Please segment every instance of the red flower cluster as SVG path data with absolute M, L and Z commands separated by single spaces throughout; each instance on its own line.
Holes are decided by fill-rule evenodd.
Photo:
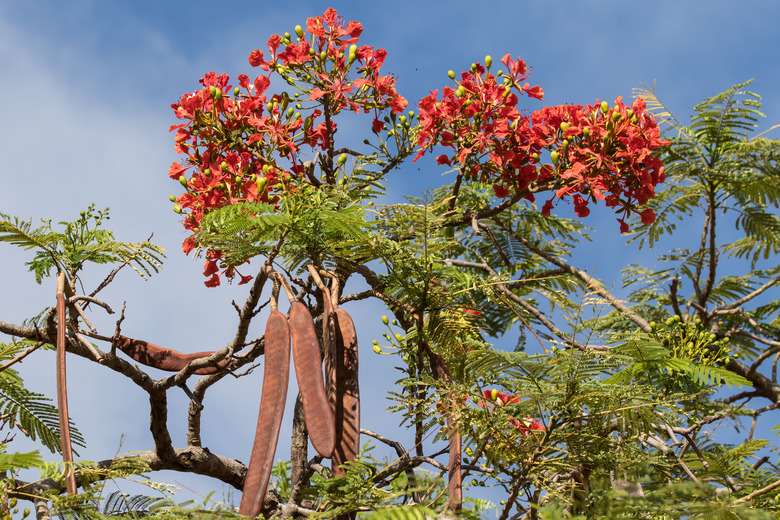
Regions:
M 188 156 L 183 162 L 174 162 L 169 169 L 169 176 L 183 185 L 187 191 L 176 199 L 175 211 L 185 214 L 184 227 L 195 234 L 199 231 L 203 217 L 211 210 L 242 201 L 275 203 L 286 190 L 294 190 L 297 183 L 309 182 L 304 173 L 302 154 L 327 148 L 337 125 L 332 118 L 344 109 L 373 114 L 372 125 L 377 121 L 381 112 L 388 109 L 398 114 L 407 107 L 407 101 L 397 93 L 393 76 L 379 74 L 387 51 L 357 44 L 363 26 L 354 20 L 344 24 L 334 9 L 328 9 L 322 16 L 309 18 L 305 29 L 296 26 L 296 35 L 274 35 L 268 40 L 269 58 L 259 49 L 249 54 L 249 64 L 269 72 L 252 80 L 245 73 L 238 76 L 238 87 L 233 88 L 227 75 L 210 72 L 201 79 L 202 89 L 182 96 L 179 102 L 172 104 L 176 117 L 185 122 L 170 127 L 175 132 L 175 151 Z M 220 276 L 234 277 L 235 268 L 221 262 L 222 252 L 209 249 L 204 270 L 207 286 L 220 285 Z M 267 95 L 273 73 L 298 90 L 292 97 L 287 93 Z M 196 247 L 193 234 L 183 242 L 183 251 L 188 254 Z M 240 284 L 248 282 L 252 277 L 242 275 Z M 356 74 L 350 69 L 357 62 Z
M 483 397 L 489 401 L 480 401 L 477 403 L 480 407 L 493 409 L 495 407 L 500 407 L 521 402 L 521 399 L 515 395 L 507 394 L 494 389 L 483 391 Z M 507 422 L 516 427 L 520 434 L 526 437 L 535 431 L 545 431 L 546 429 L 541 423 L 534 419 L 527 417 L 519 419 L 512 418 Z
M 415 161 L 439 144 L 454 151 L 437 157 L 437 164 L 457 165 L 465 178 L 491 183 L 497 198 L 520 194 L 533 201 L 534 193 L 553 190 L 556 195 L 543 205 L 542 214 L 549 215 L 554 199 L 571 195 L 576 213 L 580 217 L 589 215 L 588 203 L 604 199 L 606 206 L 623 208 L 623 218 L 619 218 L 621 232 L 629 231 L 624 218 L 655 195 L 654 187 L 664 180 L 663 165 L 651 153 L 667 143 L 661 140 L 657 124 L 645 111 L 645 102 L 639 98 L 628 108 L 619 96 L 612 108 L 605 102 L 594 105 L 562 105 L 544 108 L 526 116 L 517 107 L 519 93 L 542 100 L 542 89 L 522 82 L 529 76 L 527 65 L 521 60 L 513 60 L 508 53 L 502 60 L 507 69 L 495 75 L 489 72 L 491 58 L 486 58 L 487 68 L 475 63 L 468 72 L 463 72 L 456 88 L 444 87 L 441 100 L 436 90 L 420 101 L 420 130 L 418 137 L 419 152 Z M 643 223 L 651 223 L 656 218 L 651 209 L 640 213 Z M 549 152 L 551 163 L 543 164 L 541 154 Z

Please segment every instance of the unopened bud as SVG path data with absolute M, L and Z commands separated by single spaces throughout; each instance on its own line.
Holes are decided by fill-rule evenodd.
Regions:
M 296 35 L 300 38 L 302 38 L 304 33 L 302 28 L 300 25 L 296 25 L 294 30 L 295 30 Z
M 448 72 L 448 76 L 449 78 L 454 80 L 455 78 L 455 72 L 453 70 L 449 70 Z
M 486 56 L 485 57 L 485 67 L 489 70 L 492 65 L 492 56 L 488 55 Z

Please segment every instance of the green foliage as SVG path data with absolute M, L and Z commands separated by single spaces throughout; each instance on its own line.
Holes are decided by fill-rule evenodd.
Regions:
M 53 229 L 50 221 L 43 221 L 43 225 L 34 229 L 31 221 L 25 221 L 0 213 L 0 242 L 7 242 L 23 248 L 36 250 L 35 258 L 26 264 L 35 276 L 36 282 L 40 284 L 43 278 L 50 276 L 53 267 L 56 271 L 65 271 L 73 284 L 86 263 L 105 264 L 119 264 L 117 270 L 127 264 L 145 279 L 162 266 L 163 250 L 150 242 L 126 243 L 115 241 L 113 232 L 99 228 L 108 218 L 108 209 L 96 211 L 93 204 L 73 222 L 60 222 L 63 231 L 58 232 Z
M 18 429 L 33 441 L 38 440 L 53 453 L 61 451 L 59 431 L 59 421 L 57 408 L 49 398 L 26 389 L 23 381 L 17 371 L 12 368 L 6 368 L 0 372 L 0 428 Z M 26 341 L 16 341 L 11 343 L 0 343 L 0 363 L 4 363 L 14 358 L 25 350 L 33 346 L 34 342 Z M 84 440 L 71 421 L 71 433 L 72 441 L 75 445 L 85 447 Z
M 780 218 L 776 211 L 780 202 L 780 171 L 777 167 L 780 151 L 779 141 L 753 135 L 762 116 L 760 96 L 745 89 L 751 82 L 747 81 L 708 99 L 693 108 L 695 113 L 689 126 L 682 124 L 671 115 L 650 89 L 638 90 L 658 116 L 669 122 L 672 142 L 665 150 L 661 158 L 665 164 L 666 185 L 648 205 L 656 210 L 657 220 L 647 226 L 635 221 L 636 235 L 640 247 L 646 243 L 652 247 L 661 236 L 673 232 L 677 223 L 694 215 L 700 207 L 710 207 L 709 218 L 714 220 L 716 214 L 722 213 L 732 216 L 736 228 L 744 232 L 745 237 L 724 247 L 724 252 L 739 258 L 749 258 L 754 266 L 758 260 L 780 253 Z

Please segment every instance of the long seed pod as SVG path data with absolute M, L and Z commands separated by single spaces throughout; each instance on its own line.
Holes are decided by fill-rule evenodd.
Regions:
M 265 333 L 265 363 L 261 399 L 255 439 L 244 485 L 239 514 L 255 518 L 259 513 L 263 503 L 271 473 L 286 400 L 289 379 L 290 357 L 290 330 L 285 315 L 278 311 L 273 311 L 268 320 Z
M 76 494 L 77 489 L 73 463 L 68 407 L 66 375 L 66 352 L 65 348 L 66 338 L 66 330 L 65 285 L 67 281 L 63 272 L 58 272 L 57 277 L 56 306 L 58 323 L 57 328 L 56 363 L 57 403 L 58 401 L 59 422 L 61 438 L 61 449 L 65 465 L 66 483 L 67 492 L 72 495 Z
M 206 351 L 186 354 L 175 350 L 162 347 L 142 340 L 132 339 L 120 335 L 114 339 L 114 345 L 137 362 L 155 368 L 166 371 L 177 372 L 183 369 L 192 361 L 211 355 L 215 351 Z M 198 375 L 205 375 L 217 373 L 230 362 L 229 358 L 218 361 L 217 366 L 209 366 L 198 369 L 194 373 Z
M 343 474 L 342 464 L 355 459 L 359 453 L 360 445 L 360 411 L 358 369 L 358 349 L 356 332 L 353 321 L 348 313 L 342 309 L 336 309 L 334 313 L 335 319 L 335 352 L 337 391 L 334 414 L 336 423 L 337 443 L 332 459 L 332 470 L 334 476 Z
M 296 301 L 291 304 L 289 324 L 292 337 L 292 347 L 296 376 L 299 388 L 302 395 L 304 415 L 312 444 L 318 453 L 325 458 L 330 458 L 334 452 L 336 438 L 334 418 L 325 392 L 320 351 L 320 347 L 312 317 L 305 305 L 300 302 Z
M 461 436 L 458 427 L 451 425 L 457 417 L 456 409 L 460 406 L 452 392 L 446 395 L 450 400 L 450 408 L 446 413 L 446 421 L 449 432 L 448 495 L 448 507 L 455 513 L 460 513 L 462 506 L 462 474 L 461 470 L 462 448 Z M 432 373 L 436 379 L 441 379 L 448 383 L 452 381 L 449 371 L 443 358 L 439 355 L 429 351 Z
M 336 411 L 336 404 L 338 383 L 337 382 L 336 341 L 336 328 L 332 302 L 330 296 L 330 291 L 326 287 L 322 289 L 324 310 L 322 317 L 323 350 L 324 356 L 323 361 L 325 369 L 325 382 L 327 398 L 335 419 Z M 339 422 L 336 420 L 336 435 L 338 440 L 339 434 Z
M 458 514 L 461 512 L 462 504 L 462 483 L 461 460 L 462 453 L 461 436 L 460 432 L 457 426 L 452 426 L 453 413 L 450 413 L 446 420 L 449 432 L 448 493 L 448 507 L 453 513 Z M 453 399 L 453 406 L 455 406 L 455 399 Z

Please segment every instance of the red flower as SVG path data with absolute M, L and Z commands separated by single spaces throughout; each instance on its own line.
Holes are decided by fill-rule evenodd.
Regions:
M 656 216 L 653 209 L 648 208 L 640 213 L 641 222 L 646 225 L 655 222 Z
M 268 66 L 266 61 L 264 59 L 264 53 L 258 49 L 254 49 L 250 54 L 248 58 L 249 62 L 252 67 L 262 66 L 264 70 L 268 70 Z
M 446 154 L 442 154 L 436 158 L 436 161 L 438 165 L 446 164 L 451 167 L 451 161 L 450 157 Z
M 184 173 L 188 168 L 184 166 L 178 162 L 173 162 L 168 172 L 171 179 L 178 180 Z

